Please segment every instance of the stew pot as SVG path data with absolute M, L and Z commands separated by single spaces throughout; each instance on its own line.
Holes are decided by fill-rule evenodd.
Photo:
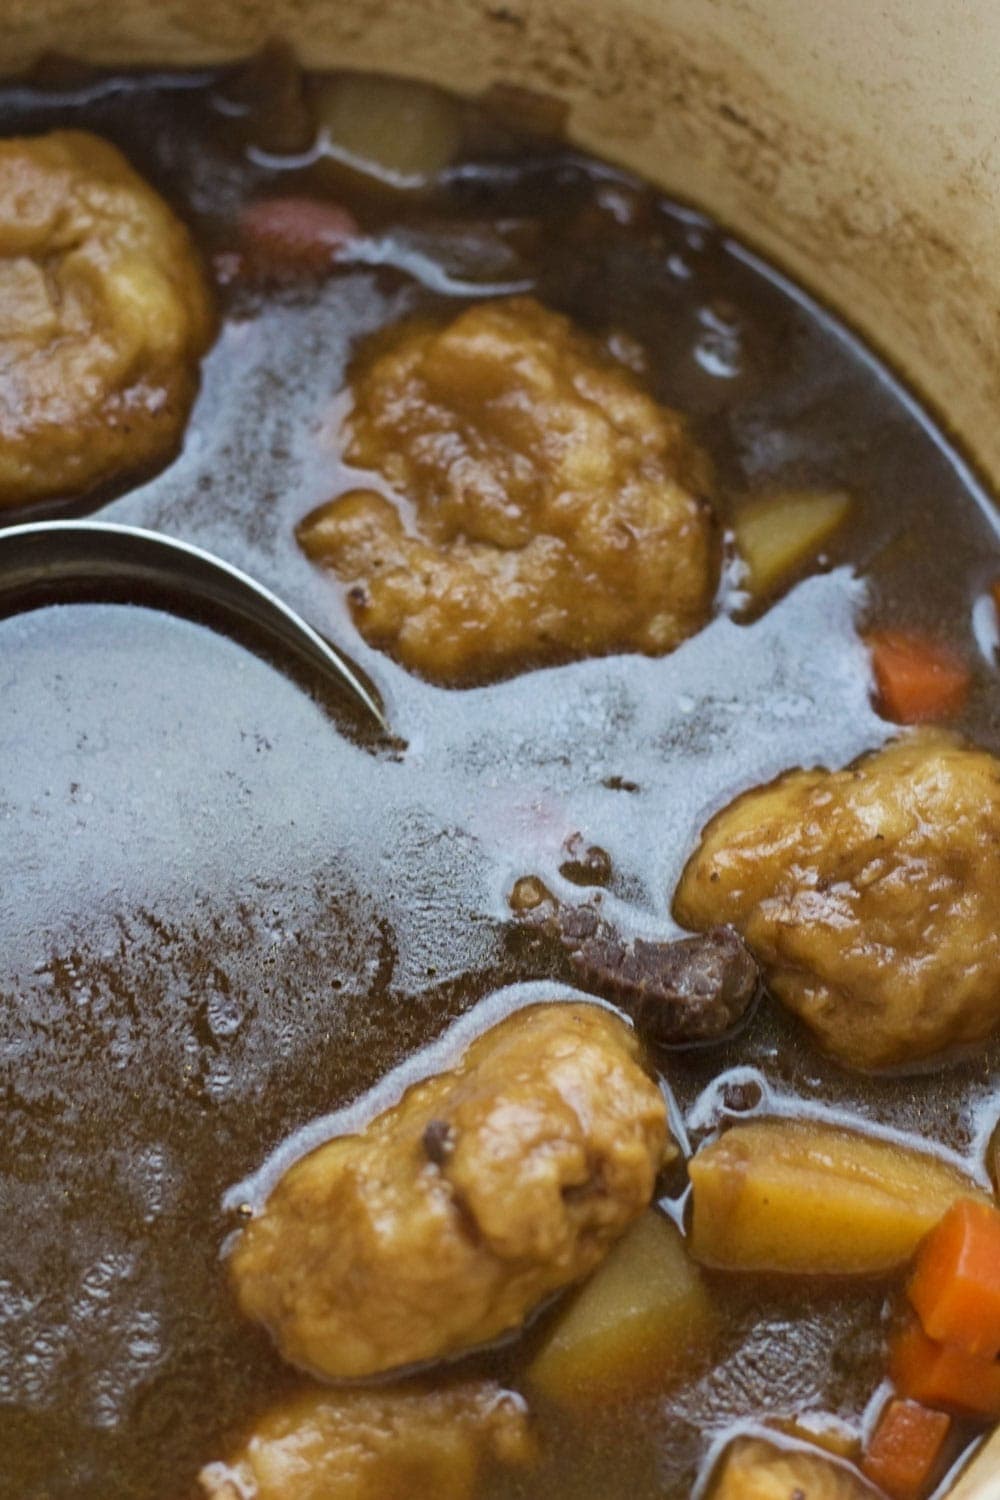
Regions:
M 0 38 L 0 74 L 17 73 L 58 41 L 59 51 L 95 64 L 196 65 L 240 57 L 280 34 L 314 67 L 390 70 L 473 94 L 500 83 L 556 98 L 567 110 L 567 131 L 575 141 L 708 210 L 833 305 L 904 373 L 990 480 L 1000 482 L 1000 278 L 1000 145 L 994 104 L 1000 93 L 1000 15 L 990 0 L 968 0 L 960 8 L 941 0 L 739 0 L 498 0 L 126 0 L 80 7 L 71 0 L 7 0 Z M 953 1493 L 965 1500 L 996 1495 L 1000 1461 L 995 1437 Z
M 97 63 L 190 65 L 240 56 L 276 34 L 289 38 L 310 66 L 393 70 L 470 93 L 500 81 L 556 96 L 568 106 L 568 132 L 578 143 L 705 207 L 829 300 L 902 369 L 992 478 L 1000 478 L 1000 243 L 996 234 L 1000 163 L 995 104 L 1000 88 L 1000 20 L 990 0 L 882 0 L 831 5 L 812 0 L 620 0 L 613 6 L 590 0 L 275 0 L 127 0 L 81 7 L 70 0 L 7 0 L 0 40 L 0 73 L 22 69 L 57 38 L 60 51 Z

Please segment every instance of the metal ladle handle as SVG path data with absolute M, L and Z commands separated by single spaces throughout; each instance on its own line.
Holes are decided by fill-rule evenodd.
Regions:
M 117 601 L 150 606 L 163 605 L 173 613 L 209 619 L 240 640 L 259 642 L 315 678 L 349 696 L 386 736 L 389 730 L 381 700 L 343 655 L 279 598 L 247 574 L 203 549 L 141 528 L 93 521 L 46 521 L 0 529 L 0 613 L 9 614 L 71 599 Z

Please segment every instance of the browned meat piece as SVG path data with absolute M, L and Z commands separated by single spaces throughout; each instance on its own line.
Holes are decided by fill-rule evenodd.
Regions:
M 460 685 L 532 664 L 611 651 L 667 652 L 704 623 L 716 575 L 711 518 L 704 501 L 705 463 L 687 436 L 681 419 L 645 394 L 633 374 L 563 318 L 526 297 L 476 305 L 442 328 L 413 323 L 381 343 L 355 374 L 346 456 L 352 464 L 378 472 L 408 503 L 406 510 L 373 491 L 355 489 L 309 515 L 297 533 L 304 550 L 346 582 L 355 622 L 368 640 L 432 680 Z
M 546 1296 L 587 1274 L 649 1202 L 668 1142 L 663 1097 L 638 1064 L 638 1043 L 623 1021 L 595 1005 L 552 1003 L 515 1014 L 475 1040 L 453 1070 L 417 1084 L 359 1135 L 330 1141 L 293 1166 L 279 1182 L 260 1216 L 250 1222 L 232 1254 L 231 1269 L 242 1310 L 269 1327 L 282 1353 L 297 1365 L 334 1378 L 353 1378 L 459 1353 L 516 1328 Z
M 826 1049 L 849 1066 L 875 1068 L 920 1060 L 950 1045 L 983 1039 L 1000 1021 L 1000 926 L 997 922 L 997 893 L 1000 889 L 1000 763 L 987 753 L 967 748 L 937 731 L 924 731 L 898 741 L 843 771 L 797 770 L 740 798 L 713 819 L 685 870 L 675 898 L 675 915 L 684 925 L 698 930 L 723 921 L 736 926 L 764 967 L 774 992 L 812 1028 Z
M 312 1390 L 282 1405 L 264 1418 L 231 1462 L 210 1464 L 201 1474 L 201 1486 L 210 1500 L 422 1500 L 472 1500 L 478 1478 L 492 1464 L 521 1467 L 531 1462 L 533 1448 L 524 1405 L 519 1397 L 484 1380 L 433 1390 L 415 1387 L 346 1391 Z
M 543 884 L 530 876 L 517 883 L 510 902 L 522 920 L 554 938 L 568 954 L 574 980 L 585 988 L 621 1005 L 632 1017 L 643 1038 L 653 1045 L 674 1046 L 706 1042 L 724 1037 L 744 1018 L 761 990 L 759 966 L 738 934 L 730 927 L 716 927 L 697 937 L 658 942 L 639 939 L 629 942 L 589 904 L 574 906 L 559 904 Z
M 819 1451 L 797 1446 L 779 1446 L 755 1437 L 743 1437 L 735 1440 L 727 1449 L 720 1464 L 716 1480 L 709 1492 L 709 1500 L 878 1500 L 879 1492 L 850 1465 L 832 1458 Z
M 0 507 L 52 497 L 75 496 L 105 481 L 163 462 L 177 446 L 196 389 L 198 360 L 210 341 L 213 319 L 202 272 L 186 229 L 112 145 L 84 132 L 60 131 L 43 137 L 0 141 Z

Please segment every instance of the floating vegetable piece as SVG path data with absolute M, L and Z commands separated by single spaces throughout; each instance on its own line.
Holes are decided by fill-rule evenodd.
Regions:
M 851 497 L 843 492 L 818 493 L 790 491 L 753 499 L 740 508 L 733 522 L 737 548 L 749 571 L 747 586 L 755 599 L 764 596 L 793 573 L 805 567 L 846 520 L 852 505 Z
M 942 1453 L 951 1425 L 949 1415 L 908 1400 L 894 1399 L 883 1409 L 862 1464 L 863 1471 L 893 1500 L 921 1500 L 929 1494 L 942 1466 Z
M 916 1321 L 912 1320 L 895 1335 L 890 1346 L 889 1373 L 901 1394 L 926 1405 L 945 1409 L 966 1416 L 1000 1420 L 1000 1362 L 970 1355 L 956 1347 L 939 1343 L 929 1338 Z
M 898 630 L 878 630 L 867 635 L 877 691 L 877 705 L 884 716 L 896 723 L 911 724 L 939 721 L 953 717 L 961 711 L 968 695 L 971 674 L 968 666 L 953 648 L 920 633 Z
M 286 196 L 256 200 L 245 207 L 240 220 L 240 237 L 248 272 L 271 281 L 298 275 L 320 276 L 333 265 L 344 246 L 358 234 L 358 224 L 349 211 L 334 203 L 305 196 Z
M 773 1119 L 735 1125 L 695 1155 L 689 1169 L 693 1192 L 692 1255 L 705 1264 L 727 1269 L 846 1275 L 881 1274 L 905 1264 L 920 1241 L 957 1199 L 977 1193 L 974 1183 L 956 1167 L 890 1139 L 866 1135 L 820 1121 Z
M 801 1446 L 780 1446 L 755 1437 L 740 1437 L 728 1446 L 718 1467 L 716 1479 L 709 1491 L 709 1500 L 877 1500 L 877 1491 L 853 1468 L 838 1460 Z
M 931 1339 L 957 1346 L 970 1355 L 993 1359 L 1000 1353 L 1000 1211 L 980 1201 L 963 1200 L 953 1205 L 921 1245 L 908 1289 L 909 1300 L 917 1312 L 924 1331 Z
M 857 1430 L 849 1421 L 828 1411 L 808 1409 L 794 1416 L 770 1418 L 767 1425 L 795 1441 L 806 1445 L 810 1448 L 815 1447 L 838 1458 L 854 1461 L 861 1457 L 861 1439 Z
M 658 1212 L 650 1211 L 633 1227 L 561 1315 L 526 1375 L 530 1388 L 562 1406 L 584 1408 L 648 1386 L 681 1379 L 703 1367 L 715 1333 L 715 1311 L 697 1268 L 691 1263 L 678 1229 Z
M 312 97 L 321 149 L 356 172 L 398 189 L 416 189 L 426 186 L 452 161 L 462 141 L 461 107 L 456 100 L 433 86 L 410 80 L 358 74 L 343 74 L 314 83 Z

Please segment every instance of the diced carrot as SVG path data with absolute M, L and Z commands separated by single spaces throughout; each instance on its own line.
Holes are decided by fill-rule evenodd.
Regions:
M 869 633 L 867 640 L 872 656 L 879 711 L 894 722 L 909 724 L 945 719 L 958 713 L 963 706 L 969 690 L 970 674 L 968 666 L 952 648 L 919 633 L 900 630 L 881 630 Z
M 892 1399 L 883 1410 L 861 1466 L 865 1474 L 894 1500 L 921 1500 L 931 1489 L 941 1464 L 942 1451 L 951 1423 L 950 1416 L 905 1399 Z
M 894 1337 L 890 1346 L 889 1373 L 901 1394 L 925 1405 L 968 1416 L 995 1420 L 1000 1418 L 1000 1363 L 968 1354 L 958 1348 L 931 1340 L 914 1319 Z
M 330 268 L 343 246 L 358 234 L 358 225 L 349 211 L 333 203 L 307 197 L 288 196 L 261 199 L 248 205 L 240 217 L 240 238 L 249 269 L 254 274 L 280 278 L 289 275 L 319 275 Z
M 925 1238 L 918 1252 L 907 1294 L 928 1336 L 939 1342 L 955 1345 L 968 1354 L 991 1359 L 1000 1354 L 1000 1213 L 990 1205 L 964 1198 L 951 1206 L 935 1229 Z

